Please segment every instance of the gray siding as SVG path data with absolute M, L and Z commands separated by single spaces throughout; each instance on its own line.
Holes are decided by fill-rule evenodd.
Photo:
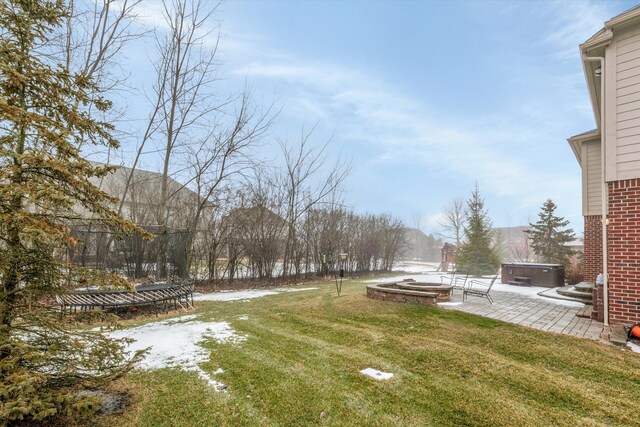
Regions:
M 602 189 L 601 150 L 601 145 L 599 141 L 591 141 L 583 143 L 582 148 L 582 159 L 583 163 L 582 167 L 583 177 L 583 215 L 597 215 L 601 214 L 602 205 L 601 202 Z
M 615 93 L 616 98 L 615 103 L 615 163 L 616 167 L 615 176 L 619 179 L 624 179 L 640 177 L 640 28 L 634 28 L 621 34 L 615 39 L 615 43 L 612 47 L 615 51 L 616 65 L 615 70 Z

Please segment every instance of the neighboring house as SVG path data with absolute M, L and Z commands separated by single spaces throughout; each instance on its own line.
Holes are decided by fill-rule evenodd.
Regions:
M 511 227 L 497 227 L 493 228 L 494 236 L 494 244 L 499 251 L 499 254 L 503 262 L 533 262 L 535 255 L 530 247 L 528 235 L 525 230 L 529 229 L 529 226 L 513 226 Z
M 157 236 L 151 243 L 137 235 L 124 238 L 116 237 L 104 227 L 93 225 L 89 222 L 77 225 L 73 232 L 79 243 L 70 253 L 70 258 L 75 264 L 97 268 L 108 268 L 123 272 L 129 276 L 138 278 L 149 275 L 157 268 L 156 261 L 162 259 L 173 266 L 178 275 L 186 275 L 187 253 L 190 246 L 199 242 L 208 225 L 207 219 L 212 215 L 213 206 L 207 203 L 204 207 L 194 233 L 191 231 L 200 200 L 197 193 L 169 177 L 167 188 L 168 199 L 166 212 L 167 216 L 166 230 L 159 226 L 163 218 L 160 206 L 162 179 L 161 173 L 119 166 L 105 177 L 91 179 L 92 183 L 119 201 L 112 207 L 117 210 L 131 175 L 121 212 L 122 216 Z M 88 211 L 79 208 L 78 213 L 88 219 L 92 216 Z
M 146 226 L 153 226 L 161 223 L 160 201 L 162 182 L 162 173 L 155 172 L 139 169 L 134 169 L 127 194 L 123 204 L 122 215 L 136 224 Z M 199 199 L 197 193 L 169 177 L 167 188 L 168 201 L 167 206 L 167 227 L 177 229 L 188 227 L 190 221 L 195 213 Z M 132 169 L 127 167 L 119 166 L 110 174 L 100 179 L 92 179 L 93 183 L 101 189 L 117 199 L 121 199 Z
M 580 240 L 573 240 L 575 241 L 568 242 L 564 244 L 564 246 L 570 248 L 576 255 L 580 253 L 584 253 L 584 242 Z
M 594 298 L 594 316 L 608 324 L 628 324 L 640 322 L 640 5 L 607 21 L 602 29 L 580 46 L 583 66 L 596 122 L 597 129 L 569 138 L 569 143 L 582 169 L 582 183 L 584 227 L 584 266 L 585 280 L 595 282 L 598 274 L 603 273 L 605 280 L 598 298 Z
M 408 260 L 439 262 L 441 249 L 443 245 L 443 241 L 441 239 L 437 239 L 431 235 L 427 235 L 419 229 L 406 227 L 405 230 L 405 244 L 401 249 L 399 255 L 399 259 Z

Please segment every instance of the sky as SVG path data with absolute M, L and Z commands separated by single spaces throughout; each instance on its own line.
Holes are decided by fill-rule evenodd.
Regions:
M 271 160 L 279 149 L 276 139 L 296 141 L 302 129 L 316 128 L 311 139 L 317 145 L 328 143 L 329 159 L 342 158 L 352 162 L 352 171 L 345 185 L 345 202 L 357 212 L 390 213 L 414 227 L 416 215 L 421 217 L 421 230 L 436 233 L 445 206 L 458 196 L 467 200 L 476 182 L 495 226 L 519 226 L 535 221 L 543 201 L 551 197 L 558 206 L 557 213 L 569 219 L 576 232 L 582 232 L 580 168 L 566 140 L 570 136 L 593 129 L 595 125 L 577 46 L 600 29 L 605 21 L 635 5 L 630 1 L 246 1 L 224 1 L 216 15 L 222 37 L 219 60 L 222 91 L 234 92 L 248 84 L 256 101 L 282 109 L 259 154 Z M 149 51 L 149 46 L 130 46 L 126 65 L 143 87 L 149 74 L 142 49 Z M 146 0 L 141 14 L 146 25 L 158 26 L 158 3 Z M 126 100 L 133 111 L 145 112 L 138 95 Z M 151 169 L 159 166 L 148 160 L 144 166 Z

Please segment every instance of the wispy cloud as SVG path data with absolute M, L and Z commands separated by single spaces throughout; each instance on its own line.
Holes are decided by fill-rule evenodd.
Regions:
M 554 57 L 561 60 L 573 60 L 578 50 L 578 45 L 603 27 L 603 18 L 608 19 L 614 15 L 612 6 L 615 2 L 573 1 L 555 0 L 546 11 L 550 20 L 550 31 L 544 35 L 542 41 L 550 46 Z
M 569 206 L 580 207 L 580 176 L 566 143 L 568 123 L 579 117 L 586 121 L 592 116 L 584 86 L 584 78 L 576 66 L 550 70 L 549 63 L 578 61 L 577 46 L 601 27 L 604 20 L 615 14 L 608 3 L 555 1 L 531 9 L 547 23 L 539 32 L 540 42 L 536 47 L 546 59 L 546 67 L 520 63 L 511 75 L 523 87 L 535 85 L 563 95 L 558 100 L 529 92 L 514 105 L 488 105 L 482 116 L 450 113 L 444 115 L 438 107 L 411 93 L 402 90 L 396 82 L 383 79 L 367 70 L 345 64 L 308 57 L 299 57 L 271 46 L 267 36 L 247 34 L 236 29 L 229 32 L 223 46 L 228 63 L 233 67 L 231 76 L 252 81 L 274 82 L 286 92 L 286 114 L 313 122 L 320 120 L 335 130 L 335 139 L 344 143 L 356 142 L 369 148 L 364 158 L 367 165 L 423 165 L 465 181 L 478 181 L 485 192 L 513 200 L 510 206 L 531 212 L 547 197 L 559 199 Z M 497 8 L 504 15 L 522 14 L 530 3 Z M 567 166 L 557 167 L 558 162 L 548 158 L 565 155 Z M 498 67 L 516 67 L 506 62 Z M 524 56 L 528 46 L 522 46 Z
M 291 87 L 305 94 L 300 106 L 309 106 L 307 113 L 312 115 L 322 111 L 335 117 L 349 117 L 342 124 L 342 137 L 374 145 L 376 155 L 372 163 L 415 163 L 420 162 L 480 181 L 487 190 L 498 195 L 516 197 L 522 205 L 537 206 L 551 187 L 568 195 L 577 178 L 561 174 L 550 173 L 522 156 L 522 152 L 548 135 L 545 131 L 545 116 L 539 117 L 541 108 L 532 108 L 530 112 L 523 111 L 521 119 L 535 125 L 517 123 L 489 114 L 482 119 L 474 120 L 458 117 L 441 117 L 432 113 L 428 107 L 418 100 L 394 90 L 390 85 L 360 71 L 325 63 L 306 64 L 293 62 L 267 61 L 244 65 L 235 72 L 255 78 L 283 79 Z M 500 147 L 522 147 L 513 150 Z M 524 188 L 529 190 L 523 195 Z

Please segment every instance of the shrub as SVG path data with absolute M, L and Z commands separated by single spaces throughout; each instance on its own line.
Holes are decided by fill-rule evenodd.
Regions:
M 584 281 L 584 275 L 582 263 L 575 257 L 571 257 L 568 261 L 565 270 L 565 279 L 568 285 L 574 285 L 583 281 Z

